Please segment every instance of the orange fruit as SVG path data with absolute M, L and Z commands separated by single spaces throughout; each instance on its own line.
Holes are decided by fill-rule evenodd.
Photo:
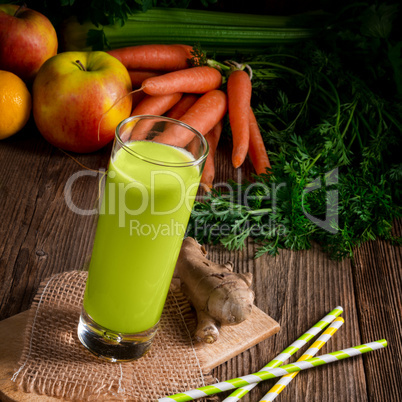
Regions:
M 26 124 L 30 116 L 32 105 L 31 95 L 24 81 L 16 75 L 7 71 L 0 70 L 0 139 L 6 138 L 20 131 Z

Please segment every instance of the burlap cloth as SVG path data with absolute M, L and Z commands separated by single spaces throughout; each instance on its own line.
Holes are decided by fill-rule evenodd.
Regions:
M 171 287 L 161 319 L 160 326 L 151 349 L 146 356 L 136 361 L 121 364 L 105 362 L 95 357 L 81 345 L 76 333 L 81 308 L 87 273 L 82 271 L 72 271 L 56 275 L 42 283 L 32 304 L 26 330 L 23 351 L 13 379 L 22 390 L 70 400 L 113 400 L 154 401 L 158 398 L 214 383 L 213 377 L 203 372 L 194 349 L 190 334 L 195 324 L 195 318 L 186 299 L 178 290 Z

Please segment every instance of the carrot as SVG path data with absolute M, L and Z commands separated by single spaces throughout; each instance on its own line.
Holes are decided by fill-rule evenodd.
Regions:
M 200 97 L 194 104 L 179 120 L 182 121 L 199 131 L 204 135 L 209 131 L 221 120 L 222 120 L 227 110 L 227 96 L 222 90 L 212 90 Z
M 133 91 L 130 96 L 131 96 L 132 100 L 132 110 L 143 100 L 145 96 L 148 96 L 142 91 Z
M 249 112 L 252 89 L 251 81 L 249 75 L 243 70 L 236 70 L 229 75 L 227 84 L 228 104 L 228 108 L 229 120 L 232 133 L 233 142 L 232 161 L 233 167 L 238 168 L 243 163 L 247 155 L 249 143 Z
M 223 123 L 221 119 L 205 136 L 209 146 L 209 153 L 206 160 L 203 172 L 201 179 L 201 183 L 205 185 L 208 190 L 212 188 L 213 181 L 215 176 L 215 154 L 223 127 Z
M 193 94 L 184 94 L 180 100 L 166 113 L 166 116 L 174 119 L 178 119 L 183 116 L 186 111 L 197 101 L 199 97 L 197 95 Z
M 222 82 L 222 77 L 220 72 L 214 68 L 207 66 L 201 66 L 175 71 L 159 76 L 149 78 L 144 81 L 141 88 L 149 95 L 163 95 L 176 92 L 195 93 L 204 93 L 219 88 Z
M 131 115 L 141 115 L 145 114 L 152 115 L 157 115 L 161 116 L 179 101 L 182 97 L 182 93 L 172 93 L 174 94 L 156 96 L 146 95 L 138 105 L 132 111 Z
M 154 115 L 161 116 L 175 104 L 179 101 L 182 95 L 181 93 L 173 93 L 175 94 L 168 95 L 154 96 L 146 95 L 142 101 L 133 109 L 131 116 L 146 115 Z M 147 138 L 148 134 L 151 132 L 154 125 L 154 121 L 150 120 L 140 120 L 133 128 L 130 135 L 130 139 L 141 140 Z
M 157 71 L 152 71 L 132 70 L 128 70 L 130 77 L 132 85 L 132 88 L 135 89 L 140 88 L 144 80 L 148 78 L 163 74 L 165 72 Z
M 257 174 L 267 173 L 266 169 L 271 167 L 269 159 L 261 133 L 255 116 L 253 111 L 251 107 L 249 109 L 249 116 L 250 122 L 249 127 L 250 137 L 249 148 L 248 153 L 251 160 L 254 168 Z
M 187 45 L 165 44 L 149 44 L 145 45 L 130 46 L 106 51 L 111 55 L 118 59 L 129 70 L 141 69 L 146 70 L 150 70 L 173 71 L 183 69 L 190 67 L 188 60 L 192 57 L 191 53 L 192 47 Z
M 222 120 L 227 110 L 227 98 L 225 93 L 220 90 L 212 90 L 200 97 L 194 104 L 179 120 L 187 124 L 197 130 L 204 135 L 208 132 L 221 120 Z M 180 127 L 174 126 L 170 126 L 159 136 L 158 141 L 168 144 L 174 144 L 178 146 L 184 147 L 191 141 L 194 136 L 191 132 Z

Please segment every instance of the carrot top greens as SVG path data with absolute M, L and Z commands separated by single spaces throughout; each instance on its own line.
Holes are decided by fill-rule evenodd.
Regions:
M 230 249 L 241 249 L 249 236 L 258 243 L 256 257 L 268 253 L 275 256 L 281 248 L 296 250 L 309 249 L 315 240 L 335 259 L 353 256 L 353 250 L 366 241 L 382 238 L 401 243 L 401 239 L 392 235 L 392 224 L 402 213 L 401 186 L 402 174 L 401 151 L 402 114 L 401 43 L 396 37 L 398 5 L 376 5 L 358 4 L 349 6 L 332 21 L 330 28 L 318 38 L 294 45 L 277 46 L 257 56 L 239 55 L 238 60 L 248 64 L 253 70 L 253 86 L 252 105 L 267 147 L 272 169 L 269 175 L 253 176 L 250 181 L 222 183 L 195 205 L 187 233 L 203 242 L 218 242 Z M 223 134 L 228 133 L 227 121 Z

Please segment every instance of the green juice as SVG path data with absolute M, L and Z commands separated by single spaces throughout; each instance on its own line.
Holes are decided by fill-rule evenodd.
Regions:
M 130 142 L 125 148 L 119 149 L 110 162 L 101 209 L 99 217 L 83 305 L 88 315 L 98 324 L 108 329 L 122 333 L 138 333 L 153 327 L 159 320 L 165 301 L 200 179 L 200 166 L 181 167 L 161 165 L 149 162 L 149 158 L 170 163 L 185 163 L 194 160 L 191 154 L 181 149 L 166 145 L 147 141 Z M 131 154 L 130 150 L 148 159 L 147 161 Z

